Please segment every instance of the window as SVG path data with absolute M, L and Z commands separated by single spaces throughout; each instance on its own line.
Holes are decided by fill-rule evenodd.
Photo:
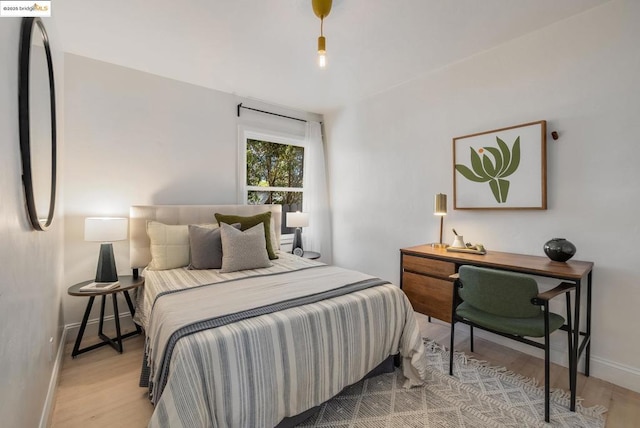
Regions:
M 281 235 L 293 234 L 294 230 L 286 227 L 286 212 L 302 211 L 302 207 L 304 191 L 304 178 L 305 150 L 301 141 L 276 137 L 271 135 L 257 134 L 245 132 L 243 148 L 241 148 L 244 160 L 244 199 L 247 204 L 281 204 L 283 213 Z

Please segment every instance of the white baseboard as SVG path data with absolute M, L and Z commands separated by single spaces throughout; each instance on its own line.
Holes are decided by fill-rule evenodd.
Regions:
M 640 369 L 622 364 L 592 355 L 591 358 L 591 363 L 590 374 L 594 377 L 598 378 L 630 390 L 640 393 Z
M 39 428 L 47 428 L 49 425 L 51 420 L 55 399 L 55 395 L 58 383 L 59 374 L 62 368 L 67 332 L 68 329 L 64 328 L 60 339 L 52 372 L 48 389 L 39 424 Z
M 123 335 L 135 329 L 130 313 L 129 311 L 120 313 L 120 326 Z M 98 318 L 88 320 L 84 334 L 83 339 L 89 337 L 98 335 L 99 319 Z M 76 322 L 74 323 L 66 324 L 64 328 L 67 333 L 67 341 L 75 341 L 80 328 L 81 322 Z M 106 315 L 104 318 L 105 331 L 115 331 L 114 315 Z

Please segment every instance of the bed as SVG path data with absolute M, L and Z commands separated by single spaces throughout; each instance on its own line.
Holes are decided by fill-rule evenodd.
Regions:
M 406 388 L 422 384 L 426 373 L 424 348 L 411 305 L 399 287 L 362 273 L 325 264 L 279 251 L 281 212 L 280 205 L 162 205 L 158 206 L 132 206 L 130 210 L 130 257 L 135 276 L 141 268 L 145 279 L 143 290 L 137 295 L 135 321 L 145 329 L 146 342 L 141 384 L 149 388 L 149 396 L 155 407 L 149 427 L 291 427 L 310 415 L 312 410 L 369 374 L 388 369 L 394 354 L 400 362 Z M 262 255 L 271 242 L 276 257 L 261 266 L 227 272 L 229 263 L 221 269 L 190 269 L 184 266 L 157 270 L 158 240 L 147 228 L 162 227 L 164 238 L 179 229 L 182 234 L 185 226 L 204 233 L 213 233 L 202 228 L 222 229 L 224 258 L 236 251 L 225 245 L 237 236 L 241 239 L 252 232 L 255 239 L 262 235 Z M 241 233 L 241 224 L 217 226 L 215 213 L 239 216 L 267 216 L 263 223 Z M 242 265 L 245 257 L 237 259 Z

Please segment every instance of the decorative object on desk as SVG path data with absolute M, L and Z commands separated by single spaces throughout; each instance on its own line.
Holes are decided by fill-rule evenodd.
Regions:
M 545 243 L 543 248 L 545 253 L 551 260 L 561 262 L 565 262 L 574 256 L 576 252 L 576 248 L 574 244 L 567 240 L 563 238 L 553 238 Z
M 301 257 L 304 253 L 301 234 L 302 232 L 302 227 L 309 227 L 309 214 L 297 211 L 298 212 L 286 212 L 286 226 L 289 227 L 296 228 L 294 234 L 294 238 L 292 248 L 292 253 Z
M 101 243 L 96 273 L 95 282 L 114 282 L 118 281 L 116 265 L 112 245 L 112 241 L 127 240 L 127 234 L 128 218 L 90 217 L 85 219 L 85 226 L 84 237 L 85 241 L 96 241 Z
M 477 245 L 468 246 L 464 248 L 447 247 L 446 251 L 451 252 L 467 253 L 472 254 L 484 255 L 486 254 L 486 250 L 482 244 L 475 244 Z
M 458 234 L 457 233 L 455 229 L 452 229 L 453 232 L 455 236 L 454 241 L 450 247 L 457 248 L 466 248 L 466 244 L 464 242 L 463 236 Z
M 546 121 L 540 121 L 459 137 L 453 138 L 454 160 L 454 209 L 546 209 Z
M 431 244 L 434 247 L 439 248 L 443 248 L 447 246 L 447 245 L 443 243 L 443 220 L 447 213 L 447 195 L 439 193 L 435 195 L 434 204 L 434 215 L 439 216 L 440 218 L 440 228 L 439 239 L 438 243 Z
M 487 253 L 483 245 L 479 243 L 473 245 L 470 243 L 465 243 L 462 235 L 459 235 L 455 229 L 452 230 L 455 236 L 453 244 L 451 246 L 447 246 L 446 250 L 450 252 L 459 252 L 464 253 L 479 254 L 483 255 Z

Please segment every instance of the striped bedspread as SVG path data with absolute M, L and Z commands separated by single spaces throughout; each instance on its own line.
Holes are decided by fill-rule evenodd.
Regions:
M 199 287 L 205 285 L 258 276 L 269 275 L 323 265 L 323 263 L 293 255 L 289 253 L 279 252 L 279 258 L 271 261 L 273 266 L 265 268 L 246 270 L 228 273 L 222 273 L 218 270 L 213 269 L 203 270 L 191 270 L 183 268 L 159 271 L 145 270 L 143 274 L 145 278 L 145 285 L 142 292 L 138 293 L 136 299 L 136 312 L 133 320 L 146 330 L 152 307 L 158 296 L 162 294 L 174 292 L 189 288 Z
M 157 405 L 149 425 L 153 427 L 274 427 L 285 417 L 296 415 L 333 397 L 345 387 L 356 382 L 390 355 L 400 352 L 407 386 L 423 384 L 426 364 L 421 338 L 410 303 L 399 288 L 358 272 L 317 264 L 289 272 L 273 272 L 265 276 L 250 276 L 245 279 L 232 279 L 179 292 L 160 293 L 153 306 L 147 329 L 147 350 L 154 383 L 153 400 Z M 191 328 L 204 322 L 226 319 L 233 322 L 216 324 L 216 328 Z M 175 340 L 174 332 L 188 332 Z M 265 309 L 255 313 L 255 308 Z

